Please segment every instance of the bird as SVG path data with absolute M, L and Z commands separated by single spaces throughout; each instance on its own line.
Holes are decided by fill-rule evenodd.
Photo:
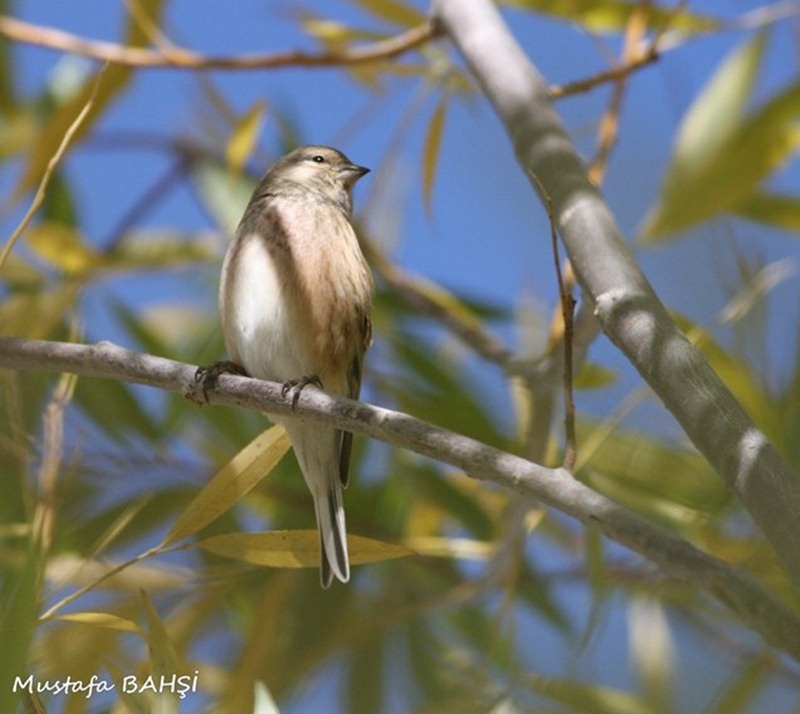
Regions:
M 197 378 L 207 386 L 224 370 L 282 383 L 284 397 L 292 390 L 295 405 L 302 389 L 313 384 L 329 393 L 355 399 L 359 398 L 365 352 L 373 340 L 371 319 L 373 284 L 372 274 L 362 252 L 352 222 L 352 188 L 370 170 L 355 164 L 336 148 L 312 145 L 296 148 L 275 162 L 256 186 L 223 261 L 219 292 L 219 309 L 225 345 L 231 360 L 198 370 Z M 329 587 L 334 577 L 346 584 L 350 575 L 342 489 L 347 486 L 352 445 L 352 433 L 288 417 L 273 418 L 285 427 L 307 486 L 312 493 L 320 542 L 320 580 L 323 588 Z

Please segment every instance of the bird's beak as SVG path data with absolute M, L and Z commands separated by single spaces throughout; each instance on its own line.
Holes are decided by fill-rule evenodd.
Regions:
M 353 164 L 347 164 L 339 168 L 338 173 L 345 185 L 349 187 L 353 185 L 363 176 L 370 172 L 370 169 Z

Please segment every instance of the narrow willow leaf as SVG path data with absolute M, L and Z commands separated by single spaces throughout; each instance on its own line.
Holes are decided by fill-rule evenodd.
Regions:
M 777 438 L 783 432 L 780 415 L 776 413 L 772 399 L 760 378 L 753 371 L 751 367 L 722 347 L 707 330 L 683 316 L 672 313 L 673 317 L 692 343 L 701 350 L 713 369 L 760 428 L 771 438 Z
M 432 211 L 433 186 L 440 152 L 444 121 L 447 108 L 446 98 L 442 96 L 432 116 L 424 143 L 423 154 L 423 198 L 426 212 L 430 215 Z
M 638 11 L 642 3 L 629 0 L 502 0 L 502 4 L 542 13 L 579 23 L 588 29 L 597 32 L 620 32 L 626 28 L 634 11 Z M 670 9 L 666 9 L 651 5 L 649 10 L 650 26 L 661 27 L 668 23 L 668 28 L 687 33 L 708 32 L 720 26 L 721 22 L 710 16 L 682 11 L 676 14 Z
M 224 167 L 209 161 L 200 161 L 195 164 L 193 175 L 197 188 L 206 208 L 223 231 L 229 235 L 233 235 L 244 210 L 251 196 L 255 186 L 254 182 L 246 176 L 239 174 L 233 174 Z
M 96 251 L 86 244 L 84 238 L 78 230 L 62 223 L 52 222 L 41 222 L 29 229 L 25 234 L 28 246 L 40 257 L 51 265 L 70 275 L 78 275 L 105 262 L 103 257 Z
M 741 321 L 750 313 L 780 284 L 794 277 L 798 271 L 798 262 L 792 258 L 784 258 L 766 265 L 748 279 L 744 283 L 730 300 L 720 314 L 720 320 L 724 323 Z
M 121 631 L 135 633 L 144 636 L 142 629 L 134 622 L 130 620 L 110 613 L 96 612 L 78 612 L 58 616 L 54 619 L 59 621 L 72 622 Z
M 643 240 L 650 244 L 723 213 L 733 211 L 749 197 L 766 177 L 789 159 L 800 144 L 800 133 L 795 129 L 800 112 L 800 82 L 790 86 L 744 118 L 739 116 L 741 93 L 751 86 L 751 65 L 762 56 L 761 44 L 757 42 L 741 51 L 748 61 L 736 56 L 727 62 L 698 100 L 683 124 L 673 160 L 667 171 L 660 201 L 649 213 L 642 231 Z M 720 84 L 726 84 L 719 75 L 735 71 L 744 76 L 726 80 L 735 88 L 718 89 Z M 713 106 L 708 95 L 724 97 L 719 106 Z
M 197 542 L 198 546 L 217 555 L 246 562 L 255 565 L 283 568 L 319 567 L 319 536 L 317 530 L 292 530 L 254 533 L 233 533 L 214 536 Z M 412 555 L 413 551 L 403 546 L 363 537 L 350 535 L 347 540 L 351 564 L 355 565 L 392 559 Z
M 643 698 L 623 691 L 602 686 L 588 685 L 576 679 L 560 679 L 531 675 L 526 680 L 531 689 L 541 696 L 554 702 L 570 707 L 570 711 L 583 712 L 592 712 L 592 714 L 653 714 L 654 710 Z
M 433 557 L 453 558 L 466 560 L 485 561 L 492 557 L 497 549 L 497 544 L 465 538 L 436 537 L 432 536 L 428 537 L 417 536 L 404 539 L 409 549 L 418 554 Z
M 676 164 L 691 164 L 715 153 L 734 131 L 744 115 L 747 102 L 752 92 L 764 54 L 766 43 L 766 34 L 759 34 L 751 41 L 731 53 L 725 60 L 694 101 L 682 122 L 678 135 L 674 152 Z
M 256 146 L 265 115 L 266 106 L 262 99 L 254 103 L 246 113 L 237 121 L 226 148 L 226 158 L 230 171 L 238 174 L 242 169 Z
M 401 25 L 412 26 L 422 24 L 426 18 L 414 8 L 411 3 L 402 2 L 398 0 L 351 0 L 377 17 L 390 22 Z
M 146 635 L 150 657 L 150 675 L 156 683 L 160 681 L 161 677 L 171 678 L 182 669 L 179 656 L 173 643 L 170 638 L 164 623 L 146 592 L 142 591 L 148 617 L 148 629 Z M 155 685 L 153 692 L 153 702 L 152 711 L 158 714 L 178 714 L 178 696 L 168 688 L 161 689 Z
M 790 231 L 800 232 L 800 196 L 770 194 L 756 191 L 744 200 L 733 207 L 734 212 L 743 218 Z
M 27 672 L 30 668 L 29 651 L 36 629 L 38 610 L 41 594 L 41 579 L 39 575 L 43 565 L 43 554 L 40 548 L 30 547 L 27 555 L 13 572 L 14 578 L 0 578 L 0 600 L 3 604 L 0 614 L 0 688 L 0 712 L 19 712 L 17 695 L 11 690 L 15 674 Z
M 674 710 L 671 693 L 674 689 L 675 650 L 668 621 L 662 605 L 653 598 L 641 597 L 632 598 L 628 611 L 629 653 L 632 663 L 640 682 L 640 687 L 649 702 L 655 703 L 657 711 L 667 712 Z
M 4 298 L 0 304 L 0 332 L 6 336 L 25 337 L 31 339 L 53 339 L 54 333 L 74 306 L 78 295 L 78 288 L 75 284 L 64 282 L 49 290 L 32 292 L 24 291 L 15 292 Z
M 575 378 L 574 383 L 575 389 L 582 390 L 599 389 L 614 384 L 617 380 L 617 373 L 613 370 L 595 363 L 588 362 L 584 362 Z
M 218 471 L 178 518 L 163 541 L 162 546 L 174 543 L 195 533 L 210 523 L 236 503 L 265 477 L 283 457 L 291 446 L 283 427 L 276 425 L 259 435 L 243 449 L 227 464 Z

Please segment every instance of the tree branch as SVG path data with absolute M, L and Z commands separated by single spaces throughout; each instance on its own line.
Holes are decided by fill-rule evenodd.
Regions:
M 468 476 L 492 482 L 534 498 L 594 528 L 661 567 L 667 573 L 703 589 L 774 646 L 800 661 L 800 619 L 747 575 L 586 487 L 563 469 L 550 469 L 398 412 L 332 396 L 315 389 L 304 389 L 294 409 L 291 396 L 283 397 L 281 384 L 222 374 L 216 388 L 208 391 L 210 403 L 236 406 L 279 415 L 292 415 L 375 438 L 398 447 L 403 447 L 462 469 Z M 86 345 L 0 337 L 0 368 L 72 373 L 84 376 L 119 379 L 198 397 L 194 366 L 127 350 L 106 342 Z
M 606 335 L 619 347 L 675 417 L 691 440 L 735 493 L 763 531 L 794 581 L 800 584 L 800 479 L 755 425 L 696 348 L 691 345 L 672 320 L 641 271 L 631 251 L 622 238 L 610 210 L 590 180 L 554 108 L 547 85 L 509 31 L 496 7 L 488 0 L 433 0 L 434 15 L 460 52 L 504 123 L 518 158 L 536 190 L 552 200 L 561 235 L 577 277 L 597 308 L 595 312 Z
M 144 68 L 217 69 L 222 70 L 270 69 L 289 66 L 322 67 L 365 63 L 392 58 L 423 44 L 437 35 L 435 23 L 429 21 L 396 36 L 344 52 L 331 52 L 309 53 L 297 51 L 229 56 L 204 55 L 181 47 L 164 47 L 157 49 L 134 47 L 88 39 L 54 28 L 35 25 L 7 16 L 0 15 L 0 34 L 8 39 L 93 58 L 113 64 Z

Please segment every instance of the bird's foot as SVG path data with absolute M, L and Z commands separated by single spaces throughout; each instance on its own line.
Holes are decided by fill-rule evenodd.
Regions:
M 283 384 L 281 393 L 284 399 L 291 390 L 293 392 L 292 399 L 292 408 L 295 408 L 299 399 L 302 390 L 310 384 L 322 390 L 323 386 L 321 380 L 317 375 L 305 375 L 299 378 L 288 380 Z
M 208 403 L 208 390 L 215 387 L 221 374 L 234 374 L 242 376 L 249 376 L 242 366 L 232 361 L 226 360 L 224 361 L 218 361 L 208 366 L 202 366 L 197 368 L 194 377 L 195 386 L 199 386 L 202 392 L 203 399 Z

